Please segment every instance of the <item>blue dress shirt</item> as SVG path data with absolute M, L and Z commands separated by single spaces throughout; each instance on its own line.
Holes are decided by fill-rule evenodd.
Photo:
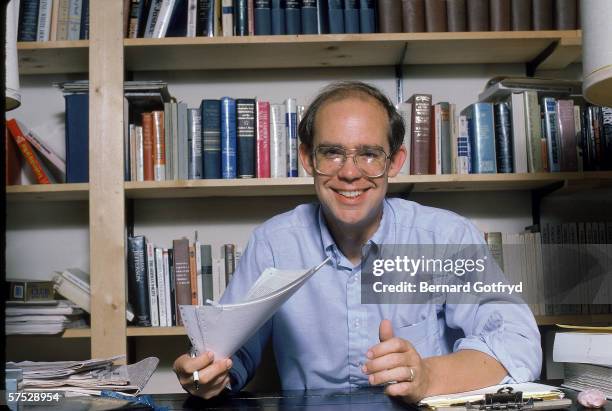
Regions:
M 501 383 L 530 381 L 539 377 L 542 359 L 539 331 L 529 308 L 523 304 L 412 304 L 361 304 L 360 265 L 354 266 L 339 250 L 326 226 L 319 203 L 299 205 L 293 210 L 274 217 L 255 229 L 231 281 L 220 303 L 240 302 L 265 267 L 284 269 L 311 268 L 330 256 L 332 261 L 315 273 L 233 357 L 232 390 L 239 390 L 247 384 L 258 366 L 265 345 L 271 335 L 278 369 L 283 389 L 346 388 L 370 384 L 361 370 L 368 349 L 379 342 L 379 326 L 382 319 L 391 319 L 395 335 L 410 341 L 422 357 L 438 356 L 464 349 L 478 350 L 496 358 L 509 373 Z M 376 244 L 484 244 L 482 234 L 466 219 L 448 211 L 424 206 L 404 199 L 385 199 L 381 224 L 369 242 Z

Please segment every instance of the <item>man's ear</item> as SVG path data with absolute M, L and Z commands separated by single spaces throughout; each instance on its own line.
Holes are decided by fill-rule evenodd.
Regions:
M 406 149 L 403 143 L 398 150 L 391 156 L 388 174 L 389 177 L 395 177 L 400 171 L 403 165 L 406 160 L 408 154 Z
M 312 151 L 310 147 L 303 143 L 301 143 L 299 147 L 299 155 L 301 163 L 308 175 L 313 176 L 314 174 L 314 167 L 312 163 Z

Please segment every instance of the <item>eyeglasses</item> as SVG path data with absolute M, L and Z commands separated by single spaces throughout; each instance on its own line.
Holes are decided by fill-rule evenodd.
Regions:
M 362 174 L 370 178 L 374 178 L 381 177 L 386 171 L 388 162 L 387 161 L 391 156 L 387 154 L 384 150 L 374 147 L 367 147 L 352 149 L 346 149 L 340 146 L 330 146 L 323 145 L 316 147 L 313 151 L 314 167 L 316 172 L 322 175 L 331 176 L 335 176 L 344 165 L 349 155 L 351 155 L 355 166 L 360 170 Z

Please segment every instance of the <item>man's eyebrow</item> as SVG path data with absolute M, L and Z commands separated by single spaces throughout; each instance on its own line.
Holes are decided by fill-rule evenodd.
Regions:
M 383 147 L 379 145 L 358 145 L 358 146 L 354 148 L 359 149 L 377 149 L 385 151 Z M 319 144 L 318 147 L 332 148 L 336 148 L 349 149 L 344 146 L 340 144 L 329 144 L 323 142 L 323 143 Z

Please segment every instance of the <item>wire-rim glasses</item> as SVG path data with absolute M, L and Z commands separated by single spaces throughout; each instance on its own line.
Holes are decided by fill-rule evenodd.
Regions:
M 319 174 L 327 176 L 335 176 L 344 166 L 349 155 L 353 158 L 353 162 L 362 174 L 370 178 L 377 178 L 383 176 L 387 170 L 389 155 L 382 149 L 378 147 L 371 147 L 367 146 L 351 149 L 347 149 L 341 146 L 327 145 L 320 145 L 315 148 L 312 153 L 315 171 Z

